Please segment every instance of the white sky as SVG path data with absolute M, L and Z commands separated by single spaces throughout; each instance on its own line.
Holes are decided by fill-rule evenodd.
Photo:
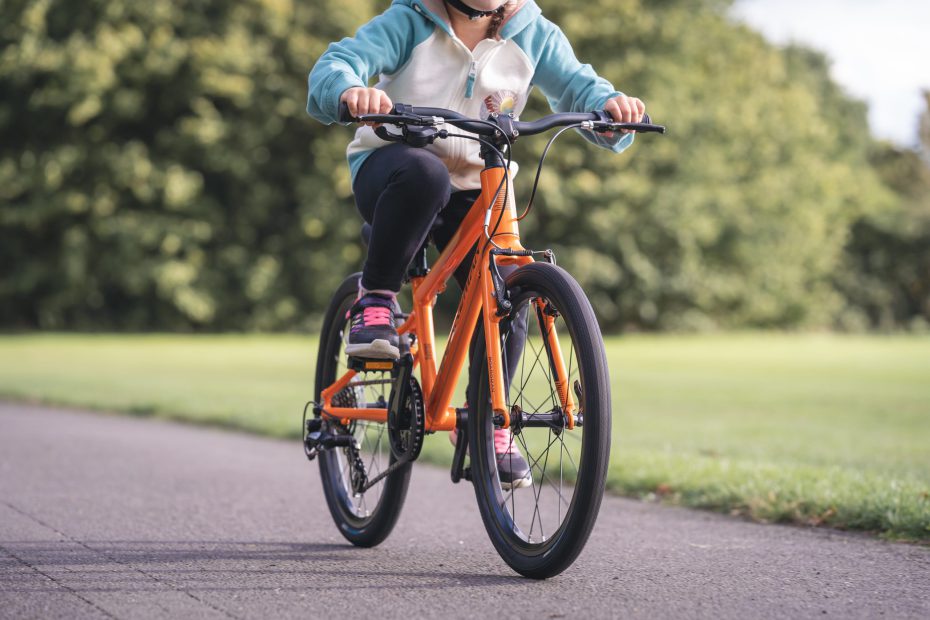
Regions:
M 795 41 L 825 52 L 832 60 L 832 76 L 854 96 L 867 101 L 870 109 L 869 118 L 873 133 L 878 137 L 891 139 L 900 144 L 912 146 L 917 142 L 917 118 L 923 108 L 920 90 L 930 88 L 930 0 L 736 0 L 731 14 L 762 32 L 769 40 L 779 43 Z

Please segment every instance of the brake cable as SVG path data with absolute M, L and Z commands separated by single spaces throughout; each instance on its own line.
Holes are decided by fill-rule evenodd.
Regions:
M 522 214 L 515 221 L 520 221 L 526 217 L 530 211 L 533 205 L 544 162 L 550 148 L 556 139 L 569 129 L 578 128 L 582 126 L 582 122 L 577 124 L 569 125 L 562 128 L 551 137 L 543 151 L 539 161 L 535 177 L 531 194 L 528 202 Z
M 494 226 L 489 234 L 488 230 L 490 222 L 490 215 L 503 187 L 506 187 L 505 198 L 510 195 L 510 173 L 513 151 L 512 142 L 509 135 L 501 129 L 500 125 L 486 120 L 476 119 L 480 123 L 494 128 L 497 135 L 503 137 L 507 145 L 507 152 L 505 172 L 495 191 L 493 198 L 488 204 L 483 231 L 486 238 L 485 248 L 489 244 L 500 250 L 493 238 L 502 220 L 504 210 L 502 209 Z M 473 139 L 490 148 L 496 153 L 502 165 L 505 159 L 502 152 L 490 141 L 480 137 L 474 138 L 460 134 L 454 134 L 458 137 Z
M 488 230 L 490 223 L 490 214 L 497 201 L 502 189 L 506 185 L 506 192 L 509 196 L 510 184 L 509 174 L 505 173 L 498 185 L 488 208 L 483 229 L 487 241 L 493 244 L 495 248 L 500 248 L 491 240 L 498 227 L 502 218 L 503 210 L 499 216 L 494 228 L 489 235 Z M 476 137 L 464 134 L 457 134 L 449 133 L 447 137 L 454 137 L 473 140 L 478 142 L 486 146 L 494 151 L 502 163 L 506 160 L 508 172 L 512 161 L 509 151 L 507 159 L 502 152 L 492 143 L 479 137 Z

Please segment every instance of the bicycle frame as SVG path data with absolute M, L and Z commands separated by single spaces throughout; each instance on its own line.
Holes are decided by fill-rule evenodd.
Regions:
M 493 239 L 498 248 L 512 251 L 515 255 L 490 254 L 494 246 L 486 241 L 483 232 L 489 201 L 493 200 L 507 172 L 503 166 L 488 166 L 481 173 L 482 191 L 450 242 L 427 275 L 412 278 L 413 308 L 407 319 L 398 329 L 399 334 L 409 333 L 417 336 L 411 348 L 414 366 L 419 366 L 425 405 L 425 427 L 427 431 L 450 431 L 456 428 L 457 414 L 451 404 L 454 390 L 467 358 L 470 344 L 481 314 L 485 334 L 491 403 L 494 414 L 502 419 L 504 428 L 509 427 L 510 419 L 506 404 L 500 334 L 500 320 L 490 265 L 492 259 L 499 265 L 524 265 L 534 261 L 521 245 L 510 179 L 503 186 L 509 190 L 499 192 L 490 216 L 490 222 L 499 222 Z M 477 248 L 457 310 L 442 361 L 437 368 L 432 310 L 437 296 L 445 290 L 446 282 L 476 244 Z M 386 423 L 388 414 L 387 408 L 349 408 L 332 406 L 332 398 L 347 386 L 358 372 L 350 368 L 345 374 L 321 392 L 323 414 L 347 424 L 351 419 Z M 556 334 L 549 316 L 541 319 L 546 326 L 546 342 L 559 399 L 572 429 L 575 406 Z M 396 364 L 389 360 L 365 360 L 363 370 L 392 370 Z

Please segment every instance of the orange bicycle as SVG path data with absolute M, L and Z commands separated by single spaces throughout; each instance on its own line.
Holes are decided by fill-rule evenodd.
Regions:
M 452 481 L 471 480 L 487 534 L 506 563 L 522 575 L 541 579 L 563 572 L 581 552 L 595 523 L 605 486 L 611 435 L 610 381 L 602 337 L 591 305 L 578 283 L 555 262 L 551 251 L 532 251 L 521 246 L 517 222 L 530 210 L 517 217 L 509 175 L 511 145 L 516 138 L 562 127 L 550 140 L 539 162 L 536 184 L 549 146 L 569 127 L 598 132 L 629 130 L 665 133 L 647 117 L 640 123 L 615 123 L 606 112 L 552 114 L 534 122 L 522 122 L 507 114 L 474 120 L 451 110 L 397 105 L 391 113 L 351 118 L 343 106 L 343 121 L 381 123 L 376 132 L 382 139 L 423 147 L 438 139 L 459 138 L 480 141 L 485 167 L 481 174 L 481 192 L 454 237 L 430 269 L 422 248 L 408 270 L 413 299 L 410 314 L 398 314 L 401 354 L 399 361 L 347 358 L 343 352 L 349 331 L 347 312 L 357 296 L 359 273 L 348 277 L 337 290 L 326 313 L 319 344 L 314 399 L 304 410 L 304 450 L 311 460 L 319 456 L 324 491 L 330 511 L 342 535 L 356 546 L 375 546 L 384 540 L 395 525 L 406 495 L 412 464 L 420 453 L 426 434 L 458 430 L 451 471 Z M 455 270 L 474 250 L 470 269 L 441 362 L 437 365 L 432 306 Z M 506 427 L 531 467 L 532 483 L 522 488 L 504 488 L 498 477 L 499 450 L 495 451 L 494 430 Z M 466 408 L 452 407 L 453 394 L 471 348 Z M 387 130 L 387 124 L 400 129 L 400 134 Z

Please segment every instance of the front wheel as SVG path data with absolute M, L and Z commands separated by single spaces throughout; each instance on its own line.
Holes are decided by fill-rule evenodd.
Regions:
M 536 423 L 512 424 L 512 435 L 496 429 L 490 405 L 484 338 L 479 338 L 473 361 L 482 360 L 470 387 L 469 402 L 475 404 L 468 418 L 472 478 L 482 519 L 495 548 L 508 565 L 524 576 L 541 579 L 559 574 L 575 560 L 583 548 L 595 523 L 605 486 L 609 457 L 611 425 L 610 384 L 603 342 L 592 307 L 577 282 L 561 268 L 543 263 L 534 263 L 514 271 L 506 280 L 514 309 L 501 323 L 503 363 L 510 371 L 506 381 L 508 406 L 513 413 L 512 419 L 532 420 Z M 504 488 L 499 480 L 498 465 L 518 452 L 529 463 L 533 482 L 521 488 Z M 577 405 L 575 429 L 567 428 L 556 379 L 556 361 L 560 354 L 568 382 Z M 521 338 L 525 321 L 525 343 L 507 342 L 510 338 Z

